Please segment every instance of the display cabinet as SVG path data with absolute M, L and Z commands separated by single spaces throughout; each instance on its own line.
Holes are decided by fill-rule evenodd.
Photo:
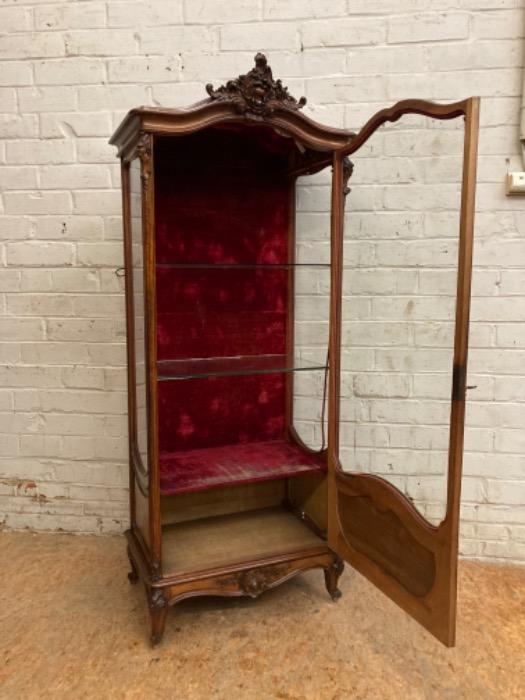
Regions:
M 254 596 L 316 566 L 324 571 L 327 591 L 335 601 L 344 560 L 357 569 L 448 646 L 454 643 L 458 536 L 475 182 L 478 98 L 446 105 L 410 99 L 375 114 L 358 133 L 322 126 L 300 112 L 306 99 L 295 100 L 272 73 L 264 55 L 256 54 L 254 69 L 216 89 L 207 85 L 208 98 L 184 110 L 143 107 L 131 110 L 112 137 L 122 163 L 129 405 L 130 525 L 127 536 L 132 581 L 140 580 L 145 587 L 151 615 L 151 639 L 155 643 L 162 639 L 168 607 L 189 596 Z M 341 400 L 341 354 L 352 341 L 352 332 L 343 336 L 343 245 L 353 234 L 344 230 L 344 208 L 352 166 L 348 156 L 359 153 L 381 126 L 406 115 L 441 120 L 465 118 L 457 263 L 457 295 L 453 341 L 446 511 L 440 524 L 431 524 L 401 490 L 384 478 L 346 466 L 340 446 Z M 296 223 L 296 188 L 298 179 L 313 175 L 328 168 L 330 199 L 326 224 L 326 246 L 304 246 Z M 308 330 L 309 308 L 315 316 L 324 303 L 322 321 Z M 301 418 L 313 416 L 314 428 Z

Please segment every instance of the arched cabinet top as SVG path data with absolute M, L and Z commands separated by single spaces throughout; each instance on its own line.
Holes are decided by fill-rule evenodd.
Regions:
M 280 80 L 275 80 L 263 54 L 256 54 L 255 67 L 248 73 L 228 82 L 215 90 L 210 83 L 206 87 L 209 97 L 186 108 L 164 108 L 145 106 L 131 109 L 111 138 L 110 143 L 118 147 L 118 153 L 121 158 L 129 158 L 142 132 L 160 135 L 179 135 L 192 133 L 222 123 L 234 123 L 247 126 L 257 125 L 271 128 L 281 135 L 294 139 L 300 152 L 315 151 L 324 153 L 325 160 L 328 153 L 348 146 L 354 137 L 354 132 L 322 125 L 299 111 L 307 101 L 304 97 L 296 100 L 282 84 Z M 310 160 L 315 159 L 310 152 Z

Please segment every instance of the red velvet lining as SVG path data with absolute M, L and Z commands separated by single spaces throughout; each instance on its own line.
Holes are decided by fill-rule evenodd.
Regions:
M 157 324 L 158 360 L 203 357 L 285 353 L 285 327 L 286 321 L 287 269 L 187 269 L 158 267 L 157 274 L 158 316 Z
M 280 439 L 284 434 L 285 383 L 283 374 L 230 376 L 158 382 L 160 452 L 168 452 L 250 442 Z
M 251 483 L 264 480 L 288 477 L 320 470 L 324 468 L 322 458 L 318 455 L 306 453 L 296 445 L 282 441 L 256 442 L 204 449 L 190 450 L 173 454 L 163 453 L 160 460 L 161 493 L 165 495 L 170 495 L 191 491 L 200 491 L 219 486 Z
M 183 137 L 160 139 L 155 154 L 157 263 L 283 263 L 287 260 L 288 189 L 283 171 L 286 152 L 291 146 L 291 140 L 276 136 L 273 131 L 254 127 L 221 127 L 207 130 Z
M 158 360 L 285 353 L 286 349 L 286 316 L 289 275 L 285 269 L 220 267 L 211 269 L 209 264 L 286 264 L 290 195 L 283 165 L 294 142 L 262 127 L 224 126 L 185 136 L 158 139 L 155 152 Z M 294 469 L 317 468 L 305 452 L 285 442 L 285 379 L 281 373 L 159 382 L 158 395 L 160 449 L 163 493 L 203 489 L 240 475 L 247 481 L 274 477 Z M 263 442 L 272 444 L 266 457 Z

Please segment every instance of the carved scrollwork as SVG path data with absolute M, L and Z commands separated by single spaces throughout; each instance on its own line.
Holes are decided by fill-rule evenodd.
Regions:
M 139 136 L 136 148 L 137 154 L 140 159 L 143 160 L 149 159 L 151 156 L 151 138 L 150 134 L 144 131 L 139 132 Z
M 348 186 L 348 182 L 353 172 L 354 166 L 353 162 L 346 156 L 342 159 L 343 175 L 343 193 L 345 197 L 349 194 L 351 190 Z
M 255 598 L 270 587 L 274 583 L 287 573 L 283 567 L 267 567 L 265 568 L 247 570 L 240 575 L 239 584 L 243 592 L 249 596 Z
M 156 645 L 161 641 L 164 631 L 165 623 L 168 610 L 168 598 L 166 597 L 162 588 L 150 588 L 148 592 L 148 599 L 151 621 L 151 637 L 150 637 L 152 645 Z
M 243 594 L 254 598 L 288 575 L 289 571 L 288 567 L 284 566 L 274 566 L 270 567 L 256 568 L 243 571 L 227 576 L 222 577 L 216 581 L 217 587 L 222 590 L 225 589 L 237 588 Z
M 298 110 L 306 104 L 306 98 L 302 97 L 298 100 L 288 93 L 288 89 L 282 85 L 281 80 L 274 80 L 271 69 L 268 65 L 266 56 L 258 52 L 255 57 L 255 67 L 246 74 L 238 77 L 215 89 L 212 84 L 206 84 L 206 90 L 212 100 L 232 102 L 239 113 L 248 115 L 269 116 L 281 109 Z
M 143 190 L 145 195 L 148 187 L 151 170 L 152 140 L 151 134 L 141 131 L 139 137 L 136 148 L 136 152 L 141 162 L 141 181 Z
M 166 598 L 161 588 L 155 588 L 150 591 L 149 598 L 149 605 L 150 609 L 155 610 L 160 610 L 167 607 L 168 603 Z

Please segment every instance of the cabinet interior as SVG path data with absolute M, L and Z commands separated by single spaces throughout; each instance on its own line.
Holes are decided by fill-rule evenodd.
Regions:
M 300 440 L 293 424 L 294 374 L 311 372 L 326 373 L 326 359 L 304 357 L 294 346 L 294 287 L 296 268 L 294 218 L 295 180 L 288 174 L 296 143 L 266 127 L 223 125 L 188 135 L 156 138 L 154 154 L 156 258 L 157 359 L 160 484 L 165 555 L 170 563 L 171 541 L 190 542 L 194 534 L 188 522 L 195 521 L 195 532 L 205 532 L 204 519 L 211 518 L 210 527 L 240 527 L 253 527 L 260 518 L 269 534 L 276 523 L 283 526 L 282 541 L 287 547 L 284 532 L 326 531 L 325 451 L 312 451 Z
M 164 574 L 169 575 L 192 569 L 195 557 L 207 568 L 243 561 L 249 561 L 268 555 L 278 555 L 325 543 L 327 524 L 327 507 L 326 476 L 322 473 L 313 473 L 288 479 L 275 479 L 249 484 L 226 486 L 194 492 L 187 492 L 161 497 L 161 518 Z

